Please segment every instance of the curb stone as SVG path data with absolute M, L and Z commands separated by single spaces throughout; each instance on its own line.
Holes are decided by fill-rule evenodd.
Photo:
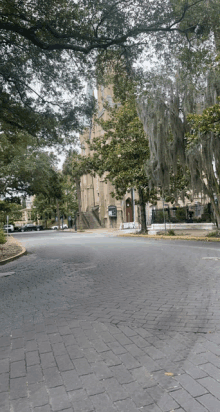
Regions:
M 24 255 L 27 254 L 27 251 L 25 247 L 21 246 L 22 245 L 14 238 L 13 238 L 16 243 L 20 245 L 22 249 L 22 251 L 15 255 L 11 257 L 5 259 L 1 261 L 0 260 L 0 265 L 3 265 L 8 263 L 19 258 Z
M 215 242 L 220 242 L 220 238 L 205 237 L 185 236 L 177 236 L 179 235 L 172 236 L 154 235 L 136 234 L 120 234 L 117 236 L 124 237 L 144 237 L 148 239 L 154 239 L 158 240 L 162 239 L 171 240 L 187 240 L 196 241 Z

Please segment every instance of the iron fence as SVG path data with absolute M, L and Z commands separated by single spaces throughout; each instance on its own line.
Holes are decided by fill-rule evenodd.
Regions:
M 163 209 L 158 209 L 152 210 L 152 216 L 151 223 L 164 223 L 164 219 L 168 223 L 198 223 L 207 222 L 205 223 L 215 222 L 215 218 L 214 215 L 213 210 L 210 203 L 204 205 L 197 204 L 192 206 L 176 207 L 166 207 Z

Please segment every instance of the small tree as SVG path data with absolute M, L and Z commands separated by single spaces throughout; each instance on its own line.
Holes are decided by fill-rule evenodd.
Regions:
M 92 165 L 91 161 L 82 156 L 75 150 L 70 150 L 65 160 L 63 167 L 63 173 L 70 185 L 75 188 L 75 194 L 76 192 L 75 201 L 77 202 L 77 206 L 75 203 L 75 215 L 77 211 L 79 215 L 79 224 L 81 225 L 82 214 L 81 211 L 81 193 L 80 182 L 81 176 L 88 173 L 92 173 Z
M 11 202 L 10 199 L 10 198 L 5 199 L 7 200 L 1 201 L 0 202 L 0 221 L 2 224 L 6 223 L 7 215 L 9 216 L 9 223 L 14 223 L 14 221 L 22 219 L 21 218 L 22 214 L 21 209 L 22 211 L 22 207 L 20 204 L 13 202 L 13 198 Z
M 45 223 L 46 228 L 47 226 L 47 220 L 50 218 L 55 218 L 56 214 L 56 198 L 47 196 L 44 194 L 39 194 L 34 198 L 33 207 L 34 205 L 32 212 L 33 220 L 38 221 L 36 220 L 43 219 Z
M 35 220 L 40 218 L 44 220 L 47 228 L 47 223 L 48 219 L 54 219 L 56 215 L 59 221 L 58 213 L 63 216 L 70 216 L 73 218 L 77 210 L 76 189 L 69 180 L 68 177 L 59 173 L 59 178 L 57 190 L 52 191 L 49 193 L 41 193 L 36 196 L 34 200 L 33 216 Z M 58 205 L 58 211 L 57 208 L 57 203 Z

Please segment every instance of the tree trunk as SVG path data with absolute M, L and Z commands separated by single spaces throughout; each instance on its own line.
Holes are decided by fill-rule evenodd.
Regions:
M 220 212 L 218 207 L 216 207 L 215 216 L 216 216 L 216 220 L 218 231 L 220 231 Z
M 144 194 L 143 190 L 140 186 L 138 189 L 139 196 L 139 200 L 141 215 L 141 232 L 145 233 L 147 232 L 146 217 L 145 207 Z
M 215 191 L 217 188 L 217 202 L 216 204 L 216 200 L 213 194 L 214 191 L 211 184 L 210 185 L 208 181 L 209 187 L 208 185 L 204 185 L 203 189 L 205 194 L 210 198 L 210 201 L 215 214 L 216 222 L 218 231 L 220 234 L 220 194 L 217 186 L 215 187 Z
M 219 232 L 220 230 L 220 212 L 219 207 L 211 197 L 210 199 L 211 203 L 215 214 L 217 227 L 218 229 Z
M 80 182 L 80 178 L 76 178 L 76 190 L 77 194 L 78 206 L 78 213 L 81 214 L 81 197 Z
M 78 210 L 79 218 L 78 223 L 79 229 L 82 229 L 82 219 L 81 202 L 81 194 L 80 181 L 80 177 L 77 177 L 75 181 L 76 181 L 76 188 L 78 204 Z
M 58 229 L 60 229 L 60 216 L 59 207 L 59 203 L 57 199 L 56 201 L 57 211 L 58 225 Z

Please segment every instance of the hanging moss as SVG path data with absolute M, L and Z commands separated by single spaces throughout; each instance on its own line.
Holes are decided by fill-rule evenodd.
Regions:
M 156 180 L 156 184 L 160 185 L 164 191 L 169 188 L 170 182 L 170 167 L 176 175 L 178 162 L 183 168 L 187 166 L 191 175 L 191 187 L 195 195 L 202 192 L 209 196 L 216 216 L 219 227 L 220 225 L 220 108 L 218 97 L 220 94 L 220 69 L 213 67 L 206 75 L 203 80 L 204 87 L 197 88 L 191 83 L 184 82 L 184 77 L 177 76 L 174 82 L 168 80 L 165 87 L 157 89 L 156 93 L 149 94 L 138 102 L 138 112 L 143 124 L 149 139 L 151 155 L 151 165 L 154 169 L 151 174 Z

